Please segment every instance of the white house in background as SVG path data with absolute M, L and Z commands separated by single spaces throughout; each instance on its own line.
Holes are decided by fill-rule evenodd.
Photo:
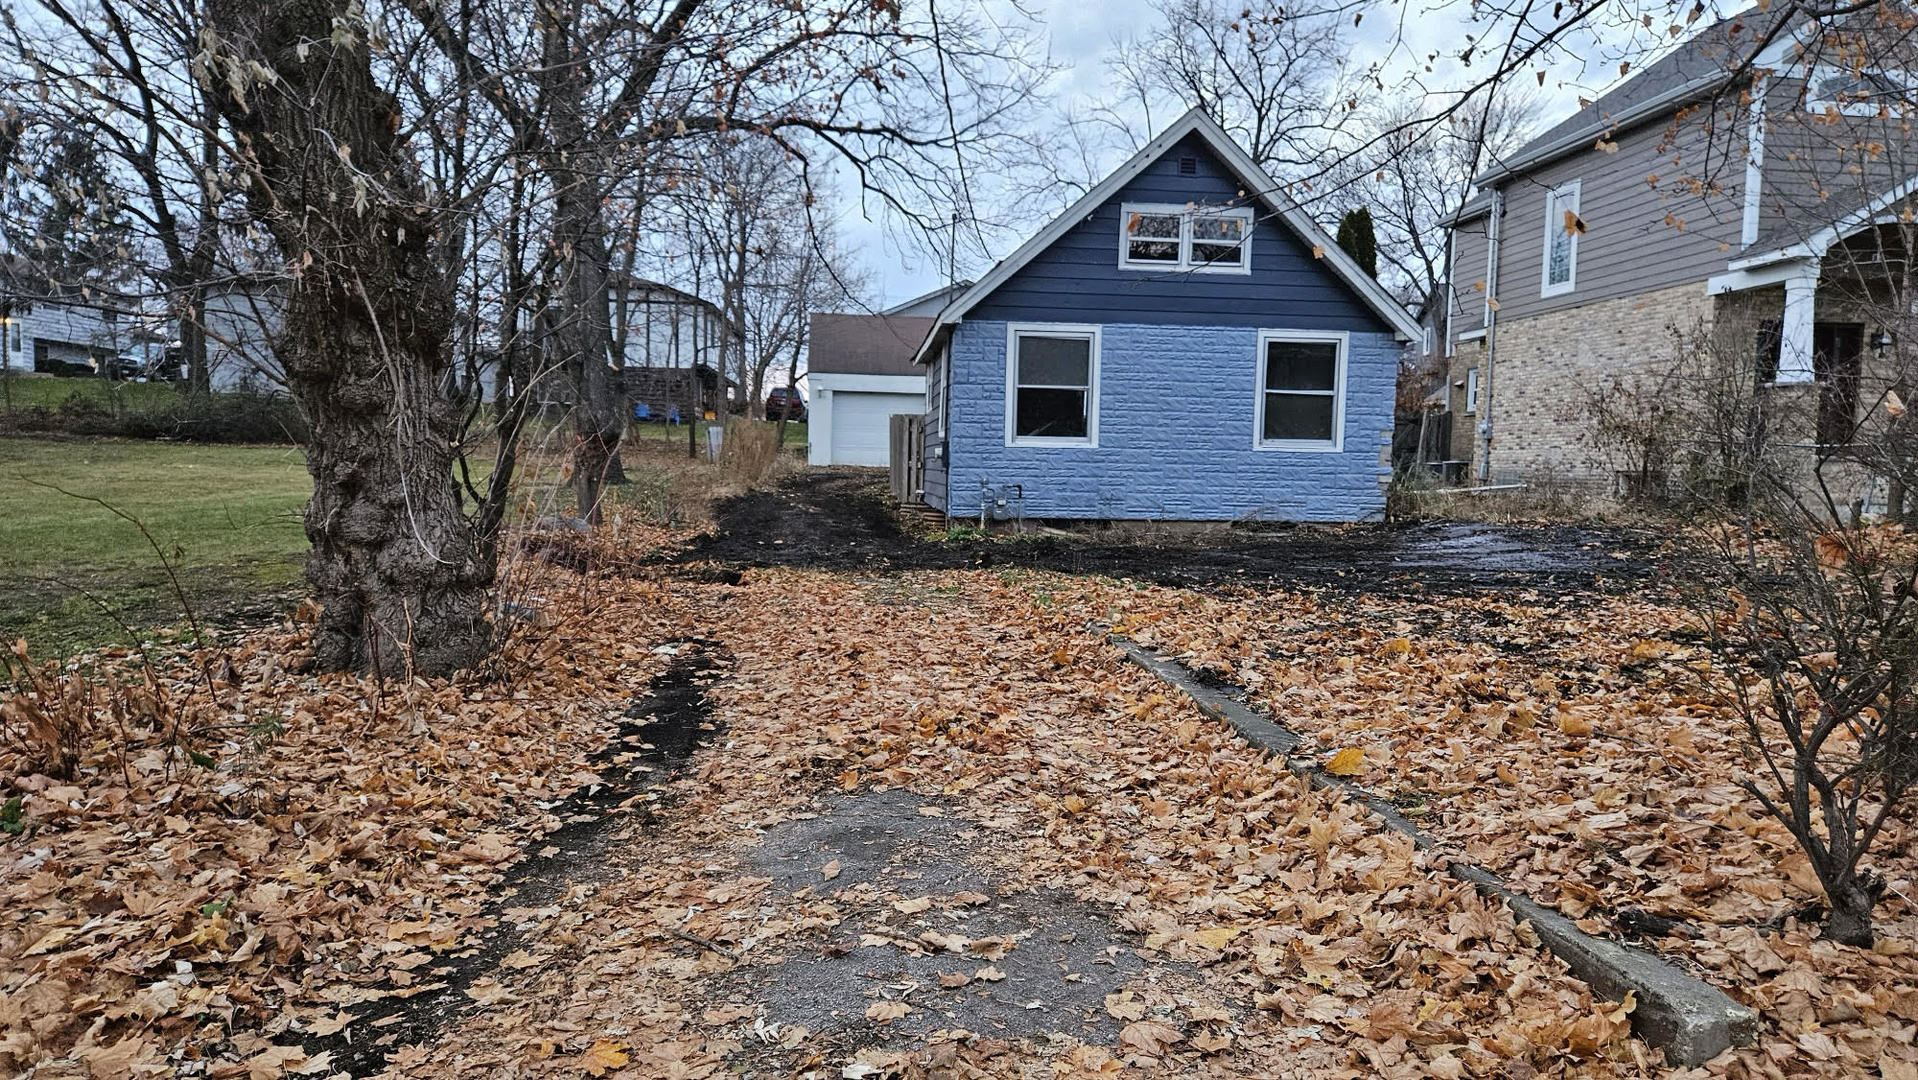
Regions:
M 77 288 L 54 286 L 32 263 L 10 256 L 0 256 L 0 336 L 0 368 L 12 373 L 79 374 L 100 371 L 99 365 L 140 342 L 143 325 L 137 313 L 111 306 Z
M 809 463 L 813 465 L 888 466 L 890 459 L 890 418 L 896 414 L 923 415 L 925 404 L 925 372 L 912 359 L 932 324 L 931 316 L 816 314 L 811 317 L 806 380 L 809 387 Z
M 204 302 L 202 322 L 206 336 L 209 384 L 216 391 L 248 390 L 273 394 L 284 390 L 284 378 L 271 345 L 283 325 L 284 283 L 274 276 L 262 274 L 235 277 L 208 285 Z

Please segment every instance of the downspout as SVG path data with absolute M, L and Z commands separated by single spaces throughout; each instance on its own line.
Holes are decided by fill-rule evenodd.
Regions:
M 1484 323 L 1486 348 L 1485 369 L 1481 381 L 1478 405 L 1479 411 L 1478 435 L 1480 444 L 1477 477 L 1480 483 L 1490 483 L 1492 479 L 1491 457 L 1494 431 L 1493 408 L 1495 387 L 1497 299 L 1500 255 L 1500 236 L 1504 202 L 1502 189 L 1493 188 L 1487 227 L 1488 258 Z

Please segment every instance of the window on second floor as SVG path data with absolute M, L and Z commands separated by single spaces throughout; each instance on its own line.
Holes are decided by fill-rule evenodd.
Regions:
M 1181 270 L 1218 273 L 1248 273 L 1250 268 L 1250 236 L 1255 219 L 1252 208 L 1212 208 L 1166 204 L 1122 204 L 1119 266 L 1129 269 Z
M 1838 66 L 1819 66 L 1813 72 L 1808 83 L 1806 100 L 1808 108 L 1816 112 L 1831 110 L 1849 116 L 1902 116 L 1914 107 L 1914 95 L 1918 95 L 1918 77 L 1911 72 L 1874 69 L 1854 69 Z
M 1547 297 L 1570 292 L 1575 288 L 1578 240 L 1586 228 L 1580 213 L 1580 181 L 1572 181 L 1549 192 L 1545 201 L 1545 227 L 1541 295 Z

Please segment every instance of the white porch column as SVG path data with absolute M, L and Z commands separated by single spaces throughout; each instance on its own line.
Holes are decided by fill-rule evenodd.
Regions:
M 1780 355 L 1776 378 L 1777 384 L 1800 384 L 1814 381 L 1813 345 L 1818 268 L 1815 262 L 1802 272 L 1786 279 Z

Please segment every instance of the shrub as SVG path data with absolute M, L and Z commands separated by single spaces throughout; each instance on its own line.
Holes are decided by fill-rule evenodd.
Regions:
M 77 390 L 56 407 L 35 406 L 14 410 L 7 418 L 17 431 L 215 443 L 296 443 L 304 440 L 309 429 L 297 405 L 287 397 L 248 390 L 196 395 L 167 395 L 132 406 L 117 405 L 97 395 Z

